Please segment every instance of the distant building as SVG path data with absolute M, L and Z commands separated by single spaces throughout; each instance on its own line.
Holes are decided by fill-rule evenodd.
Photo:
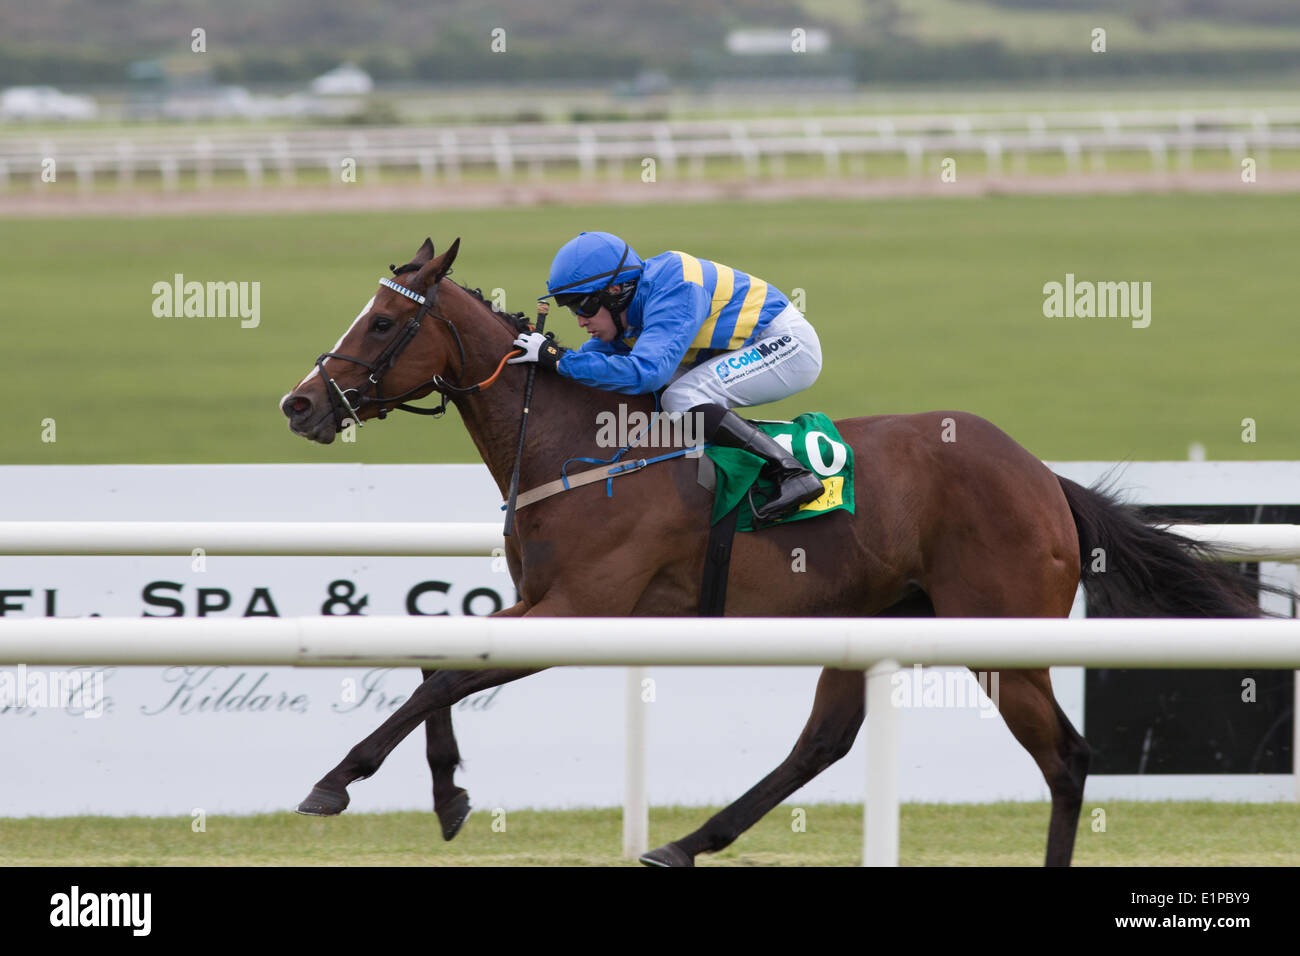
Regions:
M 729 52 L 736 55 L 770 55 L 797 51 L 815 54 L 828 52 L 830 45 L 829 35 L 825 30 L 796 28 L 800 31 L 773 29 L 755 29 L 733 30 L 726 37 L 726 47 Z
M 856 85 L 852 50 L 847 46 L 833 52 L 829 33 L 825 28 L 795 26 L 788 28 L 756 28 L 732 30 L 726 36 L 723 51 L 715 43 L 699 45 L 692 50 L 692 73 L 696 89 L 727 93 L 765 89 L 785 95 L 811 96 L 823 92 L 852 90 Z
M 348 96 L 367 95 L 373 90 L 374 84 L 369 74 L 355 65 L 346 63 L 314 79 L 311 84 L 311 93 L 320 96 Z
M 98 113 L 98 107 L 94 100 L 88 97 L 65 94 L 53 87 L 45 86 L 10 87 L 0 94 L 0 120 L 87 120 L 95 118 Z

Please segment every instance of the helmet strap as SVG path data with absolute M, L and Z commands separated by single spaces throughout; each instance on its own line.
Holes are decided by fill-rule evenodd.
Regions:
M 609 298 L 602 294 L 602 298 L 614 321 L 618 338 L 624 338 L 627 333 L 627 327 L 622 318 L 622 314 L 630 303 L 631 298 L 630 291 L 626 286 L 635 284 L 635 280 L 629 280 L 615 297 Z M 623 251 L 619 261 L 613 273 L 613 284 L 618 284 L 618 277 L 630 250 L 630 246 L 625 242 Z
M 603 303 L 609 312 L 616 328 L 617 337 L 621 339 L 626 336 L 628 329 L 623 317 L 630 299 L 625 293 L 629 290 L 624 289 L 614 296 L 602 295 Z

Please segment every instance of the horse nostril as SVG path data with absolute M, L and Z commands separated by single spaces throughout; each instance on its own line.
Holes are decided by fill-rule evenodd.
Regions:
M 291 395 L 286 397 L 281 407 L 285 415 L 290 418 L 297 418 L 301 417 L 311 409 L 312 405 L 311 401 L 307 397 L 299 395 Z

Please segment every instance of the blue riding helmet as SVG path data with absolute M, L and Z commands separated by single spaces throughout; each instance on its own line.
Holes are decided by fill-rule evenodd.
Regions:
M 608 309 L 619 335 L 625 335 L 628 330 L 622 316 L 635 294 L 643 262 L 627 242 L 609 233 L 599 232 L 584 232 L 563 246 L 553 261 L 548 284 L 548 297 L 554 296 L 558 305 L 570 308 L 577 316 L 592 317 L 603 307 Z M 623 286 L 618 293 L 604 291 L 612 283 Z
M 548 297 L 556 295 L 569 295 L 601 291 L 612 284 L 636 280 L 642 269 L 642 260 L 623 239 L 606 232 L 583 232 L 565 244 L 557 253 L 552 264 L 548 280 Z

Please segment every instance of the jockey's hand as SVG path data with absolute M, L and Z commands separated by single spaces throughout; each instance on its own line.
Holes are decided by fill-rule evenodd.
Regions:
M 545 368 L 554 369 L 567 349 L 554 342 L 553 338 L 545 334 L 535 331 L 520 334 L 513 343 L 515 347 L 524 350 L 524 355 L 508 359 L 507 364 L 519 364 L 533 362 Z

